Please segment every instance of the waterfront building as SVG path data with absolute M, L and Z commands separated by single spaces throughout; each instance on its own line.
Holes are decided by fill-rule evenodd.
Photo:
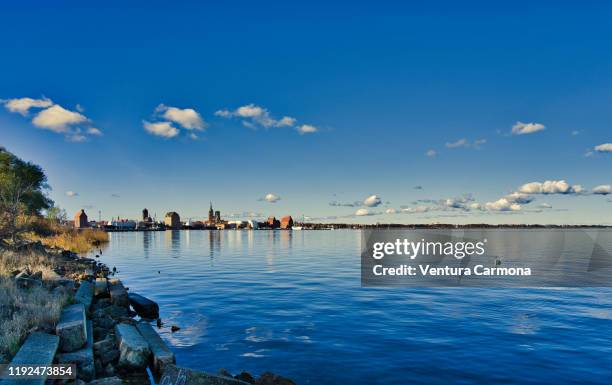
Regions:
M 247 223 L 247 228 L 255 230 L 259 228 L 259 222 L 258 222 L 254 220 L 248 220 Z
M 216 212 L 215 210 L 215 221 L 217 222 L 221 222 L 221 213 L 218 209 Z
M 150 221 L 148 220 L 149 218 L 149 213 L 147 208 L 144 208 L 142 212 L 142 220 L 145 222 Z
M 291 216 L 285 216 L 281 218 L 281 220 L 280 225 L 281 229 L 291 229 L 294 223 L 294 222 Z
M 210 206 L 208 214 L 208 224 L 213 224 L 215 223 L 214 212 L 212 205 L 212 202 L 210 202 Z
M 74 217 L 74 227 L 77 228 L 85 228 L 89 227 L 88 217 L 87 216 L 84 209 L 81 209 Z
M 179 229 L 181 228 L 180 217 L 178 213 L 174 212 L 167 212 L 165 216 L 164 223 L 168 228 L 173 229 Z
M 280 221 L 278 220 L 273 216 L 269 217 L 266 223 L 267 227 L 272 228 L 276 228 L 280 227 Z
M 107 226 L 115 230 L 134 230 L 136 229 L 137 225 L 136 221 L 132 220 L 124 219 L 117 218 L 107 222 Z

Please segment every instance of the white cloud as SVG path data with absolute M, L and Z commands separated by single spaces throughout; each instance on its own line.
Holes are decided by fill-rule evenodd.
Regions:
M 612 194 L 612 186 L 610 185 L 601 185 L 594 187 L 592 191 L 594 193 L 592 194 L 605 195 Z
M 382 200 L 376 195 L 370 195 L 363 200 L 363 205 L 369 207 L 375 207 L 379 206 L 382 202 Z
M 402 208 L 401 211 L 402 213 L 413 214 L 425 213 L 429 211 L 431 208 L 428 206 L 416 206 L 418 207 L 414 207 Z
M 38 127 L 43 129 L 47 129 L 57 133 L 66 133 L 70 132 L 70 126 L 87 122 L 88 120 L 85 116 L 77 112 L 71 111 L 64 108 L 56 104 L 39 112 L 32 121 L 33 124 Z
M 143 121 L 143 126 L 145 130 L 149 133 L 157 136 L 161 136 L 167 138 L 173 138 L 179 134 L 179 130 L 175 127 L 169 122 L 157 122 L 153 123 L 145 121 Z
M 266 128 L 277 127 L 294 127 L 300 135 L 318 132 L 319 130 L 316 126 L 308 124 L 297 125 L 297 119 L 290 116 L 283 116 L 282 118 L 278 119 L 273 118 L 269 110 L 260 106 L 251 103 L 237 108 L 235 110 L 223 109 L 215 112 L 215 116 L 226 118 L 234 118 L 241 119 L 241 123 L 246 127 L 254 129 L 258 127 L 258 126 Z
M 545 128 L 546 127 L 542 124 L 538 123 L 524 123 L 519 121 L 514 125 L 512 127 L 511 133 L 515 135 L 520 135 L 529 134 L 544 130 Z
M 41 99 L 35 99 L 27 97 L 22 98 L 16 98 L 2 101 L 5 105 L 5 107 L 8 111 L 21 114 L 22 116 L 26 116 L 31 108 L 46 108 L 52 106 L 53 102 L 49 99 L 44 97 Z
M 564 180 L 537 182 L 533 182 L 522 185 L 519 189 L 519 193 L 530 194 L 578 194 L 584 191 L 581 185 L 575 185 L 571 186 Z
M 548 209 L 553 208 L 551 207 L 553 206 L 548 203 L 542 203 L 538 206 L 543 209 Z
M 487 142 L 486 139 L 481 139 L 475 140 L 472 142 L 464 138 L 463 138 L 453 142 L 448 142 L 444 145 L 449 149 L 462 148 L 473 148 L 478 149 Z
M 394 208 L 389 208 L 385 210 L 385 213 L 388 214 L 396 214 L 397 212 L 398 211 Z
M 206 124 L 200 114 L 196 110 L 189 108 L 184 109 L 163 105 L 165 104 L 160 104 L 155 111 L 161 115 L 166 120 L 175 123 L 188 130 L 203 130 L 206 128 Z
M 35 108 L 40 109 L 34 116 L 31 123 L 36 127 L 54 132 L 54 133 L 63 134 L 66 140 L 73 142 L 83 142 L 89 139 L 87 135 L 98 136 L 102 135 L 102 131 L 91 126 L 91 120 L 82 114 L 83 109 L 77 104 L 77 111 L 72 111 L 52 102 L 50 98 L 35 99 L 26 97 L 6 100 L 0 100 L 5 106 L 8 111 L 16 113 L 26 117 L 31 109 Z
M 91 127 L 87 129 L 87 133 L 94 136 L 102 136 L 102 133 L 99 129 L 94 127 Z
M 468 143 L 467 139 L 463 138 L 464 139 L 460 139 L 454 142 L 448 142 L 444 145 L 448 148 L 451 148 L 467 147 L 469 146 L 469 141 Z
M 64 194 L 69 197 L 74 197 L 80 195 L 76 192 L 72 191 L 68 191 Z
M 356 216 L 366 216 L 373 215 L 368 209 L 364 208 L 359 208 L 355 213 Z
M 275 203 L 281 199 L 278 195 L 271 193 L 269 193 L 264 196 L 263 200 L 271 203 Z
M 510 202 L 507 198 L 502 198 L 494 202 L 487 202 L 484 207 L 488 210 L 493 211 L 521 211 L 521 205 L 514 203 Z
M 599 152 L 612 152 L 612 143 L 604 143 L 594 147 L 594 151 Z
M 429 150 L 424 154 L 428 157 L 432 157 L 431 158 L 436 156 L 437 154 L 437 152 L 435 150 L 431 149 Z
M 534 199 L 533 197 L 524 193 L 518 192 L 513 192 L 513 193 L 506 195 L 504 198 L 508 200 L 509 202 L 521 204 L 527 204 L 533 201 Z
M 300 134 L 313 133 L 318 132 L 318 128 L 314 126 L 306 124 L 305 124 L 298 127 L 298 131 Z

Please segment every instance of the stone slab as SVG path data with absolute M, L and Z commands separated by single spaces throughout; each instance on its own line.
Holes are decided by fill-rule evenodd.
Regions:
M 151 300 L 143 296 L 136 293 L 129 293 L 128 297 L 131 305 L 138 315 L 143 318 L 151 319 L 155 319 L 159 318 L 159 308 L 158 304 Z
M 83 304 L 75 304 L 64 308 L 60 320 L 56 328 L 56 333 L 60 338 L 60 345 L 59 347 L 62 352 L 72 352 L 82 348 L 87 342 L 87 329 L 85 308 Z
M 11 362 L 10 365 L 20 365 L 31 364 L 45 366 L 52 364 L 59 345 L 59 337 L 55 335 L 39 332 L 33 332 L 27 338 Z M 39 379 L 15 380 L 0 380 L 0 384 L 5 385 L 45 385 L 46 378 Z
M 152 354 L 152 369 L 155 374 L 163 374 L 163 369 L 166 365 L 175 363 L 175 355 L 171 351 L 167 345 L 149 323 L 145 322 L 139 322 L 136 326 L 138 330 L 148 344 Z
M 88 281 L 81 281 L 80 286 L 75 295 L 75 301 L 84 305 L 86 310 L 88 310 L 92 304 L 94 292 L 92 283 Z
M 109 280 L 109 291 L 112 304 L 118 306 L 125 307 L 129 307 L 129 299 L 127 291 L 120 280 L 116 279 L 111 279 L 113 280 Z
M 77 377 L 85 381 L 90 381 L 94 379 L 95 375 L 95 371 L 93 347 L 93 330 L 91 321 L 87 321 L 87 344 L 83 348 L 71 353 L 62 353 L 57 355 L 57 363 L 76 364 L 77 368 Z
M 125 369 L 135 369 L 146 368 L 149 362 L 151 352 L 148 343 L 135 327 L 129 324 L 121 323 L 115 326 L 115 335 L 119 348 L 120 354 L 118 366 Z
M 187 368 L 178 367 L 172 364 L 170 364 L 165 367 L 164 373 L 158 384 L 161 385 L 249 385 L 248 383 L 229 377 L 210 374 L 205 372 L 192 370 Z

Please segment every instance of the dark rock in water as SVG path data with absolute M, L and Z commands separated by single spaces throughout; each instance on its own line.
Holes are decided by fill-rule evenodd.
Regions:
M 255 378 L 249 373 L 244 371 L 234 377 L 235 378 L 242 381 L 246 382 L 253 385 L 255 384 Z
M 156 321 L 156 325 L 159 329 L 160 328 L 163 326 L 163 322 L 162 322 L 161 318 L 158 318 Z
M 255 381 L 255 385 L 297 385 L 293 381 L 287 378 L 274 374 L 270 372 L 265 372 Z
M 179 329 L 181 328 L 175 325 L 172 325 L 171 327 L 171 331 L 174 332 L 181 330 Z
M 138 314 L 140 316 L 144 318 L 151 319 L 157 319 L 159 316 L 159 308 L 158 304 L 151 300 L 145 297 L 135 293 L 129 293 L 129 301 L 131 305 Z
M 215 375 L 208 373 L 180 367 L 170 364 L 165 367 L 164 373 L 158 384 L 169 385 L 173 384 L 178 385 L 249 385 L 249 383 L 241 381 L 231 377 Z

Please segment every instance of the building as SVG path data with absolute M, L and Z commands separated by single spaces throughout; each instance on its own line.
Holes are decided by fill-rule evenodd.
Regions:
M 181 229 L 181 225 L 180 218 L 179 214 L 175 212 L 167 212 L 165 216 L 164 222 L 167 228 L 174 229 Z
M 272 217 L 269 217 L 266 223 L 267 227 L 272 228 L 276 228 L 280 227 L 280 221 L 278 221 L 274 216 L 270 216 Z
M 210 202 L 210 206 L 208 214 L 208 224 L 213 224 L 215 223 L 214 218 L 214 211 L 212 206 L 212 202 Z
M 216 212 L 215 210 L 215 221 L 218 222 L 216 223 L 221 222 L 221 213 L 218 209 Z
M 285 216 L 281 218 L 280 225 L 281 229 L 291 229 L 294 223 L 294 222 L 291 216 Z
M 89 227 L 88 217 L 87 216 L 83 208 L 74 216 L 74 227 L 77 228 L 85 228 Z
M 151 220 L 149 213 L 147 208 L 144 208 L 142 212 L 142 221 L 145 222 L 150 222 Z
M 137 224 L 134 220 L 122 219 L 118 218 L 107 222 L 107 227 L 111 229 L 118 230 L 135 230 L 137 226 Z
M 248 224 L 247 228 L 256 230 L 257 229 L 259 228 L 259 222 L 258 222 L 254 220 L 248 220 Z

